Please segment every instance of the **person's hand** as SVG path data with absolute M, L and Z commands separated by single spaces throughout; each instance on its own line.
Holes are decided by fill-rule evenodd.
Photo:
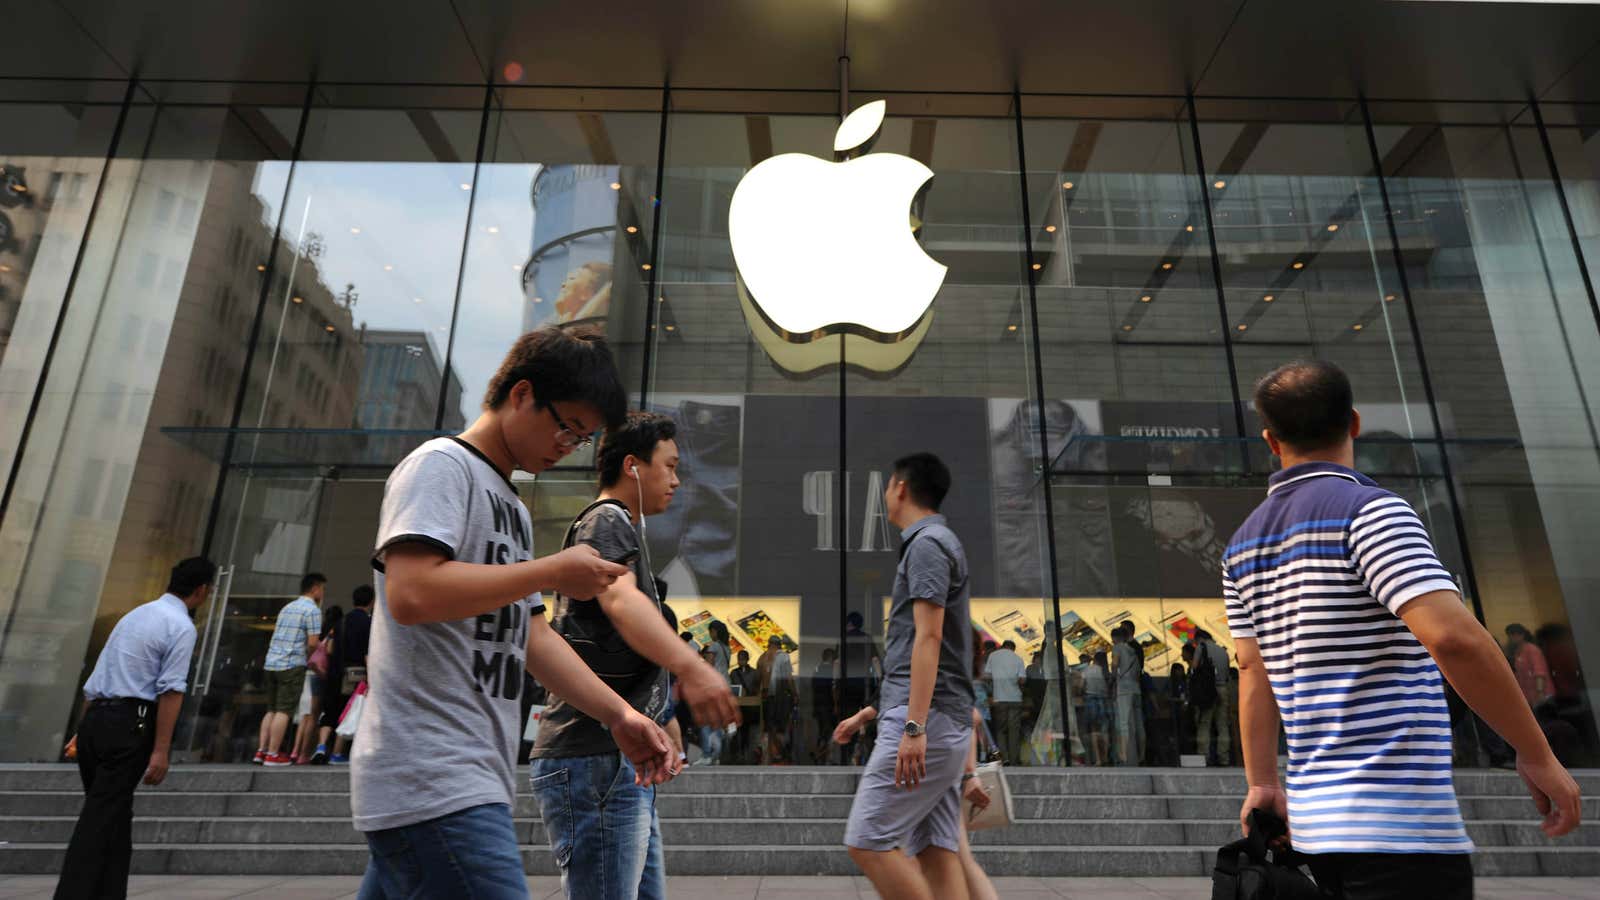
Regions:
M 923 734 L 918 736 L 903 735 L 898 748 L 896 764 L 896 783 L 907 791 L 916 787 L 926 778 L 927 735 Z
M 664 731 L 653 721 L 634 710 L 629 708 L 622 718 L 610 727 L 609 731 L 621 752 L 630 760 L 636 771 L 635 783 L 641 787 L 663 783 L 675 774 L 676 756 Z
M 555 555 L 551 559 L 556 565 L 555 588 L 558 593 L 571 599 L 587 600 L 595 598 L 609 588 L 620 577 L 628 572 L 629 568 L 604 560 L 593 547 L 585 544 L 578 544 Z
M 1543 819 L 1541 826 L 1546 835 L 1553 838 L 1568 834 L 1580 824 L 1581 810 L 1581 795 L 1579 787 L 1570 774 L 1552 755 L 1535 763 L 1518 756 L 1517 769 Z
M 1250 786 L 1240 811 L 1241 832 L 1247 836 L 1249 832 L 1249 815 L 1252 810 L 1261 809 L 1271 812 L 1286 823 L 1288 822 L 1287 797 L 1281 786 L 1277 785 Z M 1288 835 L 1282 837 L 1283 845 L 1287 847 Z
M 697 660 L 694 667 L 680 676 L 679 681 L 681 699 L 689 705 L 696 725 L 717 728 L 723 728 L 740 721 L 740 712 L 727 678 L 719 676 L 709 664 L 702 660 Z
M 859 712 L 841 721 L 836 727 L 831 738 L 834 742 L 841 745 L 847 745 L 860 732 L 864 725 Z
M 978 777 L 965 778 L 962 794 L 964 800 L 971 803 L 975 810 L 980 811 L 984 810 L 991 804 L 991 798 Z
M 169 767 L 169 754 L 167 750 L 157 749 L 152 752 L 147 769 L 143 777 L 143 783 L 149 785 L 159 785 L 166 777 Z
M 65 745 L 63 752 L 65 759 L 69 760 L 76 760 L 78 754 L 77 741 L 77 736 L 73 735 Z

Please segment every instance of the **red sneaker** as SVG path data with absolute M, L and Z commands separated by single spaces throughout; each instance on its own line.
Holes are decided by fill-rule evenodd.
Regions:
M 267 767 L 286 767 L 292 765 L 292 760 L 289 756 L 280 752 L 275 752 L 266 756 L 262 764 Z
M 264 763 L 265 759 L 267 758 L 267 754 L 264 750 L 258 749 L 255 753 L 251 761 L 254 764 L 260 765 Z

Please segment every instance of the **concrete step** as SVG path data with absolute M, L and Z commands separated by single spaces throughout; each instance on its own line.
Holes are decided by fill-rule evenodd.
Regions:
M 1027 821 L 1026 826 L 981 832 L 973 836 L 974 846 L 1041 844 L 1060 846 L 1106 845 L 1113 846 L 1181 845 L 1205 849 L 1216 847 L 1235 839 L 1238 825 L 1232 820 L 1127 820 L 1103 822 L 1064 820 Z M 332 845 L 365 843 L 347 816 L 301 818 L 205 817 L 141 818 L 134 822 L 134 840 L 150 844 L 195 844 Z M 840 818 L 699 820 L 669 818 L 662 821 L 663 840 L 669 845 L 739 846 L 747 844 L 835 847 L 842 845 L 846 823 Z M 1600 824 L 1587 824 L 1557 842 L 1547 840 L 1535 822 L 1518 820 L 1468 823 L 1469 834 L 1480 847 L 1600 847 Z M 74 816 L 0 818 L 0 843 L 21 844 L 67 842 L 77 821 Z M 519 843 L 543 846 L 549 842 L 545 828 L 537 818 L 518 818 L 515 825 Z
M 1214 851 L 1182 846 L 1062 846 L 1033 844 L 975 847 L 975 853 L 988 871 L 1014 876 L 1105 876 L 1144 877 L 1209 875 Z M 361 845 L 332 846 L 253 844 L 137 844 L 133 855 L 133 872 L 144 874 L 272 874 L 283 873 L 360 875 L 367 862 L 367 850 Z M 844 875 L 856 873 L 847 855 L 835 847 L 796 847 L 767 845 L 708 846 L 666 846 L 666 870 L 675 875 Z M 1589 848 L 1514 849 L 1488 848 L 1474 855 L 1474 869 L 1483 876 L 1540 876 L 1587 877 L 1600 875 L 1600 850 Z M 52 873 L 60 871 L 65 843 L 0 846 L 0 874 Z M 530 874 L 555 875 L 553 860 L 547 848 L 524 847 L 525 868 Z

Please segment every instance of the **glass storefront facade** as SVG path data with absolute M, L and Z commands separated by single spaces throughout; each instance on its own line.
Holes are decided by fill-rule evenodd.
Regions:
M 974 628 L 983 639 L 1015 642 L 1028 667 L 1018 764 L 1105 765 L 1081 675 L 1119 622 L 1133 621 L 1150 677 L 1145 764 L 1174 765 L 1194 748 L 1193 726 L 1170 692 L 1196 628 L 1228 640 L 1217 573 L 1223 548 L 1274 470 L 1248 397 L 1255 377 L 1289 358 L 1327 357 L 1350 372 L 1365 425 L 1359 465 L 1418 507 L 1474 610 L 1497 637 L 1513 622 L 1534 631 L 1551 673 L 1539 717 L 1569 765 L 1600 762 L 1590 673 L 1600 672 L 1600 562 L 1589 548 L 1600 529 L 1600 307 L 1600 121 L 1594 108 L 1545 106 L 1502 120 L 1500 105 L 854 92 L 851 105 L 885 98 L 889 114 L 873 150 L 917 158 L 936 174 L 910 212 L 922 248 L 949 269 L 928 317 L 895 345 L 835 336 L 797 345 L 776 338 L 739 283 L 727 231 L 733 189 L 752 166 L 780 152 L 828 156 L 840 106 L 836 92 L 38 81 L 3 86 L 0 176 L 0 762 L 55 759 L 77 712 L 79 689 L 117 617 L 158 594 L 175 559 L 203 552 L 225 568 L 215 601 L 196 615 L 201 639 L 178 743 L 195 760 L 246 760 L 265 701 L 260 670 L 274 616 L 307 570 L 328 574 L 330 606 L 372 578 L 368 560 L 385 475 L 412 446 L 473 419 L 488 379 L 514 335 L 546 323 L 591 322 L 606 329 L 636 404 L 677 418 L 684 484 L 668 513 L 648 523 L 648 548 L 681 629 L 701 641 L 719 619 L 754 662 L 773 636 L 792 654 L 798 714 L 732 743 L 730 762 L 774 762 L 760 731 L 778 733 L 782 762 L 849 763 L 825 743 L 847 697 L 873 678 L 899 542 L 880 504 L 891 461 L 914 449 L 938 452 L 956 474 L 946 510 L 972 561 Z M 559 470 L 517 479 L 547 552 L 595 491 L 589 459 L 573 456 Z M 1458 763 L 1486 764 L 1498 751 L 1465 714 L 1457 725 Z

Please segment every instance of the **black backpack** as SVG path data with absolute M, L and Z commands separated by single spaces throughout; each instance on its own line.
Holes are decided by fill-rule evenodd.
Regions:
M 1316 900 L 1322 896 L 1312 879 L 1299 868 L 1305 861 L 1305 856 L 1290 850 L 1283 851 L 1268 849 L 1272 840 L 1287 834 L 1287 827 L 1283 821 L 1267 810 L 1255 809 L 1249 814 L 1249 836 L 1219 848 L 1213 875 L 1212 900 Z
M 1189 703 L 1197 709 L 1209 709 L 1216 705 L 1219 699 L 1215 667 L 1208 645 L 1196 642 L 1195 661 L 1189 677 Z

